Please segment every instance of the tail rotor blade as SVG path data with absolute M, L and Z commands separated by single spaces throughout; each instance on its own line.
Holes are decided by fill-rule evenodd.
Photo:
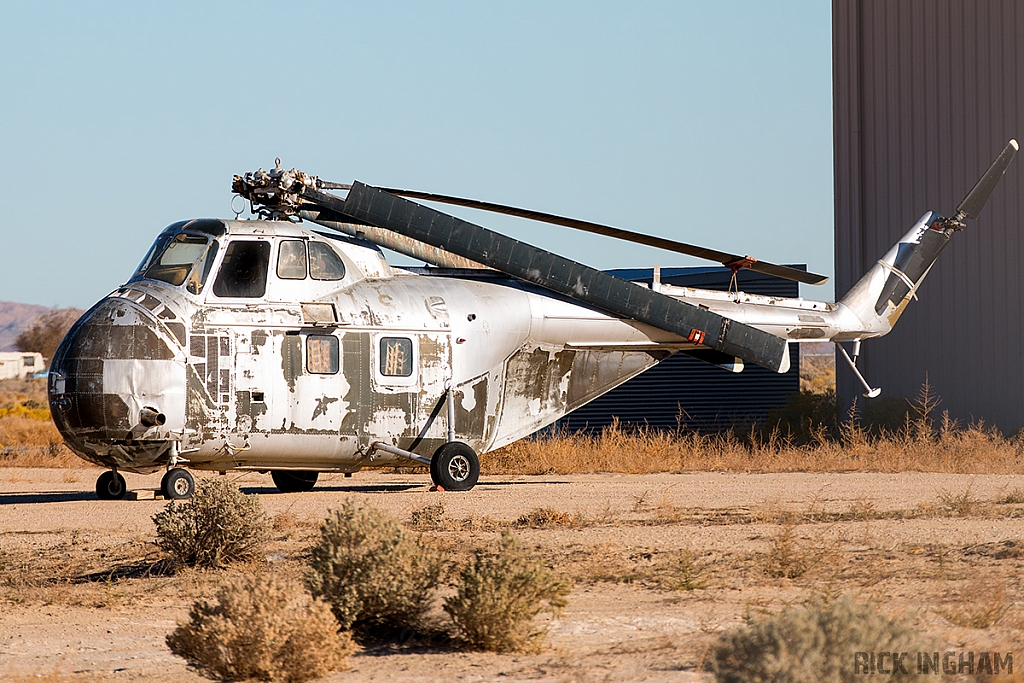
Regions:
M 1019 146 L 1016 140 L 1011 139 L 987 171 L 963 200 L 957 208 L 958 220 L 965 218 L 976 219 L 985 205 L 994 189 L 1005 172 L 1008 165 L 1018 150 Z

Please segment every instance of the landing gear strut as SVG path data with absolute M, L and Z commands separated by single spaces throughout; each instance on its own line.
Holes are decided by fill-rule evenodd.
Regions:
M 192 498 L 195 488 L 195 483 L 191 474 L 186 470 L 182 468 L 173 468 L 168 470 L 162 479 L 160 488 L 161 492 L 165 499 L 176 500 Z
M 98 477 L 96 484 L 96 492 L 100 500 L 121 500 L 125 498 L 127 494 L 127 487 L 125 479 L 115 470 L 111 470 L 103 473 Z

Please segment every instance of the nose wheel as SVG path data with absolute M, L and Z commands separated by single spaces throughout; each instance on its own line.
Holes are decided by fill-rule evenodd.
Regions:
M 100 500 L 121 500 L 125 498 L 127 494 L 127 487 L 126 482 L 122 475 L 112 470 L 105 472 L 98 477 L 96 484 L 96 491 Z
M 164 498 L 172 500 L 188 499 L 192 497 L 195 489 L 195 483 L 191 474 L 186 470 L 182 468 L 171 468 L 163 477 L 161 483 L 161 492 Z

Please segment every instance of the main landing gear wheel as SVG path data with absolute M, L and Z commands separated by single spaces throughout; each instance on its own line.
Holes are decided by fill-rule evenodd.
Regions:
M 127 487 L 126 482 L 122 475 L 114 471 L 106 471 L 99 476 L 96 483 L 96 492 L 100 500 L 121 500 L 125 498 L 127 494 Z
M 470 446 L 461 442 L 450 442 L 443 445 L 436 450 L 431 461 L 430 470 L 432 482 L 446 490 L 455 491 L 464 491 L 472 489 L 478 481 L 480 470 L 480 466 L 478 456 Z
M 279 491 L 285 493 L 305 492 L 313 489 L 317 481 L 319 472 L 313 471 L 294 471 L 272 470 L 271 475 L 274 482 Z
M 167 471 L 162 479 L 160 488 L 161 492 L 165 499 L 176 500 L 192 498 L 195 488 L 195 483 L 193 477 L 187 470 L 180 468 L 174 468 Z

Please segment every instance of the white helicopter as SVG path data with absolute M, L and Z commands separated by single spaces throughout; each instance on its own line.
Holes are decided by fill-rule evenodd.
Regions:
M 936 257 L 967 218 L 976 218 L 1019 146 L 1011 141 L 949 219 L 929 210 L 837 303 L 773 297 L 629 282 L 459 219 L 403 197 L 449 203 L 540 220 L 716 260 L 734 269 L 746 268 L 818 285 L 827 278 L 786 267 L 569 218 L 447 196 L 327 182 L 294 170 L 259 171 L 234 178 L 233 189 L 262 220 L 183 220 L 163 230 L 131 278 L 85 313 L 65 336 L 51 363 L 47 389 L 53 419 L 69 447 L 82 458 L 107 468 L 95 485 L 100 499 L 122 499 L 128 491 L 121 470 L 148 474 L 166 467 L 160 491 L 171 500 L 191 497 L 195 482 L 187 469 L 269 471 L 281 492 L 310 491 L 320 472 L 354 472 L 368 466 L 425 464 L 435 484 L 448 490 L 471 490 L 479 476 L 479 455 L 529 435 L 677 352 L 739 372 L 748 361 L 781 373 L 789 370 L 788 344 L 805 340 L 833 340 L 872 397 L 877 395 L 855 368 L 860 341 L 887 334 L 915 294 Z M 380 247 L 411 255 L 433 266 L 420 269 L 389 266 Z M 853 344 L 852 358 L 841 343 Z

